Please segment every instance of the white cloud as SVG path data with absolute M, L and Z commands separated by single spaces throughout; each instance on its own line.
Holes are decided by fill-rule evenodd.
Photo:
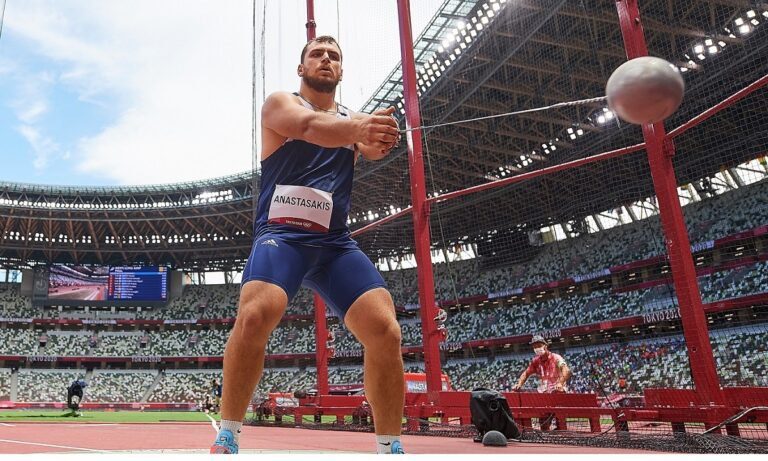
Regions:
M 201 179 L 243 171 L 251 168 L 251 104 L 252 0 L 135 0 L 130 2 L 94 0 L 29 0 L 10 4 L 5 17 L 5 29 L 32 44 L 35 54 L 56 62 L 55 84 L 75 92 L 84 104 L 97 105 L 110 123 L 95 134 L 92 126 L 76 127 L 85 134 L 75 146 L 63 146 L 81 171 L 107 181 L 125 184 L 162 183 Z M 341 0 L 343 25 L 338 29 L 345 52 L 344 103 L 357 110 L 398 61 L 396 5 L 375 0 Z M 304 0 L 275 0 L 269 4 L 266 74 L 268 91 L 298 88 L 295 72 L 300 49 L 304 42 Z M 317 2 L 319 33 L 337 33 L 335 4 Z M 21 120 L 36 121 L 47 112 L 65 118 L 41 99 L 18 115 Z M 420 0 L 416 36 L 441 0 Z M 43 127 L 37 127 L 38 140 L 44 140 Z
M 4 59 L 0 57 L 0 76 L 2 76 L 10 74 L 15 71 L 17 67 L 15 63 L 6 59 Z
M 16 94 L 10 105 L 19 124 L 15 129 L 29 144 L 32 155 L 32 165 L 35 171 L 39 173 L 46 169 L 57 152 L 59 147 L 55 141 L 44 134 L 42 123 L 44 116 L 49 112 L 48 93 L 52 80 L 51 75 L 46 72 L 28 74 L 18 66 L 11 64 L 9 73 L 15 82 Z
M 34 153 L 33 165 L 35 169 L 39 171 L 44 169 L 48 166 L 50 159 L 58 153 L 59 147 L 53 140 L 41 134 L 37 128 L 29 125 L 21 125 L 16 128 L 18 132 L 22 135 L 32 148 Z
M 32 123 L 37 120 L 48 111 L 48 105 L 46 100 L 42 99 L 37 99 L 28 103 L 19 108 L 18 118 L 22 121 L 28 123 Z
M 175 0 L 159 2 L 141 1 L 131 2 L 71 1 L 66 3 L 46 1 L 20 3 L 6 14 L 8 28 L 34 43 L 38 53 L 64 64 L 66 70 L 59 75 L 58 83 L 76 91 L 80 99 L 91 103 L 108 104 L 115 122 L 99 133 L 82 139 L 72 155 L 82 171 L 120 183 L 161 183 L 207 178 L 245 170 L 251 167 L 250 37 L 251 33 L 250 2 L 188 1 Z M 28 115 L 34 116 L 33 106 L 28 104 Z

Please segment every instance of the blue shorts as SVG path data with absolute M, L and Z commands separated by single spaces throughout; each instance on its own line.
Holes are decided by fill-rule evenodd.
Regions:
M 281 240 L 279 236 L 266 234 L 259 237 L 255 240 L 242 277 L 242 284 L 255 280 L 271 283 L 280 287 L 285 291 L 290 302 L 302 285 L 315 291 L 320 295 L 338 318 L 343 319 L 350 306 L 364 293 L 375 288 L 386 288 L 386 284 L 377 269 L 366 255 L 355 244 L 343 247 L 327 246 L 312 246 Z

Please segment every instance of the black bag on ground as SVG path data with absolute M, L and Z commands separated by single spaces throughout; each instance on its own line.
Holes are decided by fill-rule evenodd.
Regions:
M 519 438 L 520 434 L 519 428 L 511 416 L 509 407 L 506 398 L 499 392 L 483 388 L 479 388 L 471 391 L 470 403 L 471 421 L 480 434 L 475 439 L 476 442 L 480 442 L 486 432 L 495 430 L 500 432 L 508 438 L 515 439 Z

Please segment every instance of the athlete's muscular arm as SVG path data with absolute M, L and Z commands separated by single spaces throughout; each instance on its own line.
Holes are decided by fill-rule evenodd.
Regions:
M 298 103 L 292 94 L 285 92 L 277 92 L 268 97 L 262 109 L 262 126 L 286 138 L 299 139 L 325 147 L 337 147 L 353 144 L 360 143 L 383 149 L 394 141 L 398 135 L 396 122 L 390 116 L 376 115 L 367 115 L 350 119 L 341 119 L 331 114 L 309 110 Z
M 378 145 L 368 145 L 361 142 L 357 143 L 358 151 L 368 160 L 376 161 L 386 157 L 399 142 L 400 138 L 399 129 L 398 131 L 398 135 L 393 141 L 383 148 Z M 387 116 L 391 117 L 395 110 L 393 106 L 388 108 L 375 111 L 372 115 L 375 116 Z M 369 116 L 367 114 L 353 113 L 351 118 L 355 119 Z M 397 124 L 396 120 L 392 118 Z

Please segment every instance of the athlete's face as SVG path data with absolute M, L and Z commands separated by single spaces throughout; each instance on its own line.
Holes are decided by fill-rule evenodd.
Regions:
M 341 64 L 341 51 L 337 45 L 330 43 L 322 43 L 314 42 L 309 45 L 303 63 L 299 65 L 298 74 L 309 87 L 316 91 L 324 93 L 330 93 L 334 92 L 343 75 Z

